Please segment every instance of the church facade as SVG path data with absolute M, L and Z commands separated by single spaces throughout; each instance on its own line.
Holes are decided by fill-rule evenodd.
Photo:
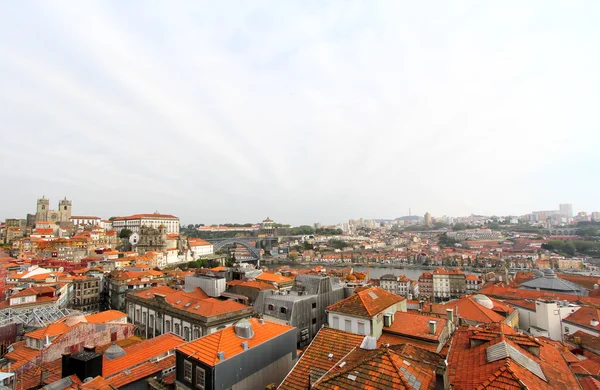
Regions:
M 72 202 L 66 199 L 60 200 L 58 205 L 58 209 L 54 210 L 50 209 L 50 201 L 44 197 L 40 198 L 42 199 L 38 199 L 37 204 L 35 219 L 36 223 L 45 222 L 51 222 L 55 223 L 64 222 L 70 222 L 72 209 Z

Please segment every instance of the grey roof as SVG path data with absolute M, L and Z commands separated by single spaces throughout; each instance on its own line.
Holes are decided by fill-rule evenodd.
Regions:
M 104 352 L 104 356 L 109 360 L 112 360 L 125 355 L 126 354 L 125 350 L 121 347 L 114 343 Z
M 44 390 L 61 390 L 69 387 L 75 384 L 75 382 L 71 379 L 70 375 L 66 377 L 61 379 L 54 382 L 43 387 Z
M 506 358 L 510 358 L 518 364 L 528 370 L 541 379 L 547 382 L 547 380 L 539 364 L 525 355 L 516 348 L 504 341 L 502 341 L 492 346 L 486 348 L 486 357 L 488 362 L 492 362 Z
M 542 290 L 565 293 L 583 296 L 587 296 L 589 293 L 587 289 L 575 283 L 558 278 L 553 271 L 549 270 L 544 272 L 544 277 L 538 277 L 529 281 L 522 283 L 519 288 L 521 289 Z

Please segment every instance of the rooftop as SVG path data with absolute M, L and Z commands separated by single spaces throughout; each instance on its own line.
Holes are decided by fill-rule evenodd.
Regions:
M 372 287 L 354 293 L 353 295 L 326 308 L 326 310 L 329 311 L 358 316 L 365 317 L 373 317 L 387 309 L 393 305 L 406 299 L 405 298 L 391 293 L 378 287 Z

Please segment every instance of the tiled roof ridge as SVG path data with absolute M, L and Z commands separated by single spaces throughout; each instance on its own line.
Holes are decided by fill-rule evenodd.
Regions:
M 363 298 L 363 294 L 361 294 L 365 291 L 367 291 L 370 289 L 366 289 L 357 293 L 358 296 L 363 306 L 366 310 L 369 315 L 369 316 L 373 316 L 373 315 L 369 309 L 368 305 L 367 304 Z
M 344 360 L 351 354 L 356 351 L 358 347 L 355 346 L 344 356 L 339 360 L 317 380 L 312 386 L 315 387 L 322 383 L 329 381 L 345 374 L 359 366 L 365 362 L 361 358 L 355 361 L 350 364 L 347 364 L 342 368 L 338 371 L 330 372 L 347 360 Z M 369 361 L 371 361 L 382 353 L 384 351 L 378 351 L 369 357 Z
M 385 356 L 387 356 L 390 361 L 391 365 L 393 366 L 397 373 L 402 383 L 405 387 L 410 388 L 411 386 L 406 379 L 403 374 L 399 367 L 395 364 L 392 354 L 396 357 L 400 359 L 402 357 L 398 354 L 396 354 L 393 350 L 392 352 L 388 347 L 384 348 L 384 352 Z M 403 355 L 402 358 L 406 358 Z
M 480 304 L 473 300 L 472 295 L 468 295 L 470 296 L 467 296 L 468 301 L 472 302 L 479 310 L 482 314 L 484 314 L 487 318 L 491 319 L 491 318 L 488 313 L 485 312 L 484 309 L 489 310 L 493 312 L 493 310 L 491 309 L 486 308 Z

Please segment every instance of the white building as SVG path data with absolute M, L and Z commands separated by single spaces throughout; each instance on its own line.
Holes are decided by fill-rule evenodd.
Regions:
M 71 216 L 70 220 L 75 226 L 79 225 L 88 226 L 86 225 L 96 226 L 100 225 L 101 220 L 99 217 L 95 216 Z
M 213 244 L 202 239 L 198 238 L 190 238 L 188 241 L 191 252 L 194 259 L 198 259 L 198 258 L 214 254 Z
M 129 216 L 119 217 L 115 218 L 112 222 L 113 229 L 119 232 L 125 228 L 129 229 L 133 232 L 139 232 L 141 226 L 151 227 L 156 229 L 162 225 L 166 226 L 166 233 L 168 234 L 179 233 L 180 229 L 180 225 L 179 218 L 172 215 L 162 214 L 156 212 L 153 214 L 137 214 Z
M 384 324 L 384 317 L 388 317 L 389 322 L 397 311 L 407 311 L 407 303 L 405 298 L 388 292 L 378 287 L 370 287 L 362 290 L 339 302 L 329 306 L 326 310 L 329 326 L 333 328 L 361 335 L 370 335 L 378 339 L 382 335 Z
M 219 297 L 226 289 L 226 279 L 223 277 L 204 275 L 185 275 L 185 284 L 184 286 L 186 291 L 191 291 L 194 287 L 198 287 L 202 289 L 208 296 L 215 297 Z
M 571 334 L 580 329 L 573 325 L 565 325 L 563 320 L 582 308 L 575 304 L 571 304 L 566 301 L 545 300 L 539 299 L 535 301 L 530 300 L 506 301 L 519 311 L 519 328 L 523 331 L 527 332 L 536 337 L 543 336 L 562 342 L 564 334 Z

